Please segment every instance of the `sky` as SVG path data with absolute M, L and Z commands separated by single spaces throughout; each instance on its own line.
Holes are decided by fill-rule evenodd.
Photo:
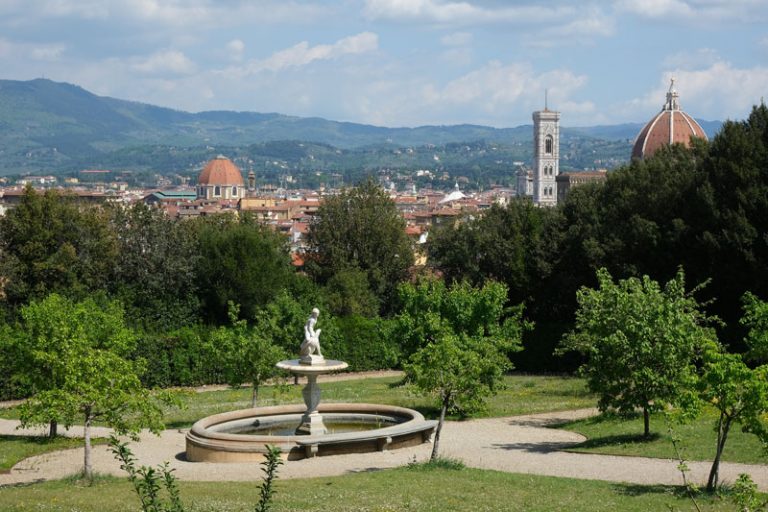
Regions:
M 18 80 L 44 78 L 76 84 L 97 94 L 189 111 L 229 110 L 278 113 L 395 127 L 470 123 L 508 128 L 531 123 L 531 112 L 543 108 L 546 89 L 549 109 L 560 111 L 563 126 L 586 126 L 647 121 L 663 106 L 670 79 L 674 77 L 682 109 L 700 120 L 742 120 L 768 91 L 768 0 L 119 0 L 0 0 L 0 78 Z

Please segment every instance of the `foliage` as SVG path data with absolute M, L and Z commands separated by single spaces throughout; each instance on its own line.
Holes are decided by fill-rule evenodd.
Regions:
M 376 370 L 394 368 L 398 366 L 401 360 L 401 351 L 399 340 L 392 334 L 392 321 L 378 317 L 370 318 L 354 315 L 336 318 L 336 323 L 340 332 L 340 338 L 337 346 L 336 357 L 348 362 L 351 368 L 355 371 Z
M 390 300 L 397 283 L 403 280 L 414 260 L 411 244 L 405 232 L 405 223 L 388 194 L 370 179 L 355 187 L 343 190 L 339 195 L 325 197 L 313 219 L 307 238 L 309 249 L 307 268 L 311 275 L 321 283 L 326 283 L 337 274 L 356 270 L 366 273 L 369 289 L 385 304 Z
M 408 346 L 412 353 L 404 368 L 410 381 L 422 392 L 436 395 L 441 410 L 431 457 L 436 460 L 439 452 L 439 441 L 446 414 L 449 410 L 464 414 L 483 408 L 487 397 L 495 394 L 503 382 L 504 372 L 512 367 L 508 357 L 511 351 L 518 349 L 522 330 L 520 306 L 512 312 L 504 310 L 506 291 L 503 284 L 489 282 L 482 288 L 472 288 L 465 282 L 448 290 L 442 281 L 423 280 L 417 287 L 408 283 L 400 286 L 400 298 L 406 305 L 397 320 L 404 332 L 411 332 Z M 506 312 L 511 314 L 502 324 L 502 317 Z
M 763 444 L 764 450 L 768 450 L 768 364 L 751 370 L 742 360 L 739 355 L 731 354 L 713 348 L 707 351 L 703 372 L 699 385 L 702 399 L 712 404 L 719 412 L 715 428 L 717 439 L 715 455 L 707 483 L 707 490 L 712 491 L 717 487 L 720 460 L 732 426 L 737 423 L 741 425 L 743 431 L 755 434 Z
M 262 336 L 253 329 L 249 329 L 247 323 L 243 320 L 237 320 L 239 311 L 238 307 L 230 303 L 230 315 L 231 327 L 221 327 L 211 332 L 211 342 L 216 348 L 221 358 L 228 384 L 235 387 L 247 382 L 251 382 L 252 390 L 251 407 L 256 407 L 258 398 L 259 387 L 268 379 L 278 374 L 278 370 L 275 365 L 279 361 L 287 357 L 286 352 L 272 343 L 270 339 Z
M 740 474 L 737 480 L 733 485 L 730 497 L 732 502 L 737 505 L 739 512 L 756 512 L 768 510 L 768 500 L 759 496 L 757 486 L 748 474 Z
M 262 484 L 260 488 L 260 498 L 255 508 L 255 512 L 269 512 L 272 508 L 272 502 L 275 492 L 274 485 L 274 481 L 277 477 L 277 469 L 283 462 L 280 456 L 280 448 L 276 446 L 265 445 L 267 450 L 264 462 L 262 462 L 262 469 L 264 476 Z
M 372 317 L 377 316 L 380 308 L 380 302 L 378 298 L 370 289 L 366 272 L 356 269 L 341 270 L 329 278 L 324 291 L 328 306 L 331 312 L 339 317 L 356 316 Z
M 142 385 L 139 379 L 140 365 L 127 359 L 136 341 L 133 332 L 125 326 L 122 309 L 114 301 L 101 305 L 90 299 L 76 303 L 58 295 L 52 294 L 42 301 L 34 301 L 21 310 L 23 321 L 22 362 L 20 369 L 35 394 L 22 405 L 20 418 L 22 425 L 41 424 L 54 420 L 68 426 L 79 420 L 85 423 L 85 437 L 84 472 L 89 478 L 92 472 L 91 461 L 90 427 L 96 419 L 103 421 L 118 432 L 137 432 L 141 427 L 156 432 L 162 428 L 161 410 L 156 400 Z
M 196 237 L 189 223 L 179 222 L 170 218 L 162 211 L 139 202 L 131 206 L 114 205 L 108 209 L 110 226 L 117 238 L 118 249 L 114 264 L 113 276 L 110 292 L 124 303 L 133 323 L 142 324 L 155 330 L 168 330 L 194 322 L 199 315 L 199 302 L 195 279 L 199 256 Z
M 685 289 L 682 269 L 663 288 L 647 276 L 622 280 L 616 284 L 606 269 L 600 269 L 597 274 L 599 289 L 582 288 L 579 292 L 575 329 L 563 339 L 560 351 L 574 350 L 586 354 L 588 359 L 580 370 L 587 378 L 590 389 L 600 395 L 598 405 L 601 410 L 615 408 L 622 412 L 631 412 L 641 407 L 644 414 L 644 435 L 650 435 L 649 417 L 651 412 L 661 410 L 668 404 L 680 404 L 688 395 L 696 376 L 695 360 L 701 346 L 707 342 L 714 343 L 714 336 L 710 329 L 703 326 L 707 319 L 699 310 L 699 304 Z
M 263 307 L 278 295 L 280 291 L 287 288 L 294 275 L 287 249 L 286 238 L 246 215 L 238 220 L 223 215 L 212 219 L 204 218 L 198 219 L 197 232 L 200 250 L 200 257 L 197 270 L 197 283 L 205 317 L 221 325 L 228 321 L 228 305 L 230 301 L 240 305 L 241 319 L 251 319 Z
M 117 250 L 114 237 L 108 227 L 105 217 L 100 209 L 79 203 L 75 196 L 67 196 L 51 190 L 40 194 L 29 185 L 25 190 L 20 203 L 0 219 L 0 272 L 4 282 L 3 286 L 4 300 L 14 308 L 33 299 L 40 299 L 52 292 L 83 299 L 89 292 L 106 289 L 111 266 Z
M 116 458 L 121 464 L 120 468 L 127 472 L 129 480 L 139 498 L 143 512 L 184 512 L 176 479 L 167 462 L 155 468 L 143 466 L 137 469 L 135 459 L 132 452 L 125 442 L 120 442 L 113 434 L 109 441 L 110 449 Z M 167 495 L 167 499 L 163 498 L 160 493 L 163 486 Z
M 445 328 L 457 334 L 486 338 L 509 352 L 517 350 L 522 330 L 529 325 L 520 322 L 522 312 L 522 305 L 506 309 L 507 293 L 505 285 L 490 280 L 480 287 L 473 287 L 467 282 L 458 283 L 450 287 L 446 285 L 444 281 L 424 276 L 416 283 L 402 283 L 398 289 L 399 312 L 394 319 L 395 323 L 392 336 L 401 341 L 404 356 L 407 357 L 438 338 Z
M 747 355 L 750 359 L 768 363 L 768 303 L 761 300 L 752 293 L 748 292 L 743 296 L 743 308 L 744 314 L 741 320 L 741 324 L 749 327 L 746 342 L 749 352 Z

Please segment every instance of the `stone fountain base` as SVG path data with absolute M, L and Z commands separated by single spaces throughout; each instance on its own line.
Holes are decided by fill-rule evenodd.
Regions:
M 268 445 L 280 447 L 283 459 L 294 460 L 318 456 L 381 451 L 415 446 L 430 441 L 437 424 L 435 420 L 427 420 L 417 411 L 399 407 L 374 404 L 321 404 L 317 410 L 327 422 L 360 423 L 374 428 L 366 430 L 317 435 L 281 435 L 232 433 L 247 427 L 268 428 L 272 424 L 297 422 L 304 417 L 305 409 L 302 405 L 275 406 L 235 411 L 210 416 L 195 423 L 186 437 L 186 456 L 188 461 L 203 462 L 231 462 L 262 461 Z

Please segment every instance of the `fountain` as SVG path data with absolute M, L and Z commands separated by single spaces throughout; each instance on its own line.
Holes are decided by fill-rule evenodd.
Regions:
M 387 450 L 414 446 L 430 440 L 437 421 L 427 421 L 419 412 L 406 408 L 374 404 L 357 404 L 341 403 L 321 404 L 321 391 L 317 379 L 321 375 L 348 368 L 347 362 L 324 359 L 319 343 L 320 329 L 314 330 L 320 311 L 314 308 L 305 326 L 305 339 L 301 346 L 299 358 L 277 362 L 277 367 L 308 379 L 302 393 L 305 405 L 288 405 L 239 410 L 210 416 L 196 422 L 186 436 L 186 458 L 191 461 L 226 462 L 261 461 L 268 445 L 278 446 L 285 459 L 292 460 L 317 456 Z

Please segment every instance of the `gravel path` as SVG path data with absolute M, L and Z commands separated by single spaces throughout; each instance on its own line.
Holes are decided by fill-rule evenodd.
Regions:
M 441 455 L 459 459 L 472 467 L 510 472 L 644 484 L 663 484 L 680 485 L 682 481 L 675 460 L 569 453 L 559 450 L 585 440 L 582 435 L 546 427 L 557 423 L 587 417 L 596 413 L 593 408 L 574 411 L 446 423 L 441 440 Z M 132 443 L 131 447 L 140 464 L 155 465 L 168 460 L 182 481 L 247 481 L 260 479 L 262 474 L 258 463 L 192 463 L 184 460 L 185 431 L 167 430 L 159 436 L 143 434 L 139 443 Z M 342 455 L 286 462 L 280 469 L 281 479 L 330 476 L 395 467 L 428 459 L 432 445 L 426 444 L 418 447 L 388 452 Z M 27 459 L 16 465 L 9 474 L 0 474 L 0 485 L 60 478 L 78 471 L 82 466 L 82 448 L 51 453 Z M 733 482 L 741 472 L 749 473 L 762 491 L 768 491 L 768 466 L 722 463 L 721 478 L 723 482 Z M 104 446 L 94 447 L 94 466 L 97 472 L 123 475 L 118 464 Z M 706 462 L 691 462 L 691 481 L 705 483 L 710 464 Z M 17 422 L 10 420 L 0 420 L 0 433 L 14 433 Z M 74 429 L 69 435 L 81 435 L 81 430 Z M 98 429 L 98 435 L 106 435 L 105 429 Z

